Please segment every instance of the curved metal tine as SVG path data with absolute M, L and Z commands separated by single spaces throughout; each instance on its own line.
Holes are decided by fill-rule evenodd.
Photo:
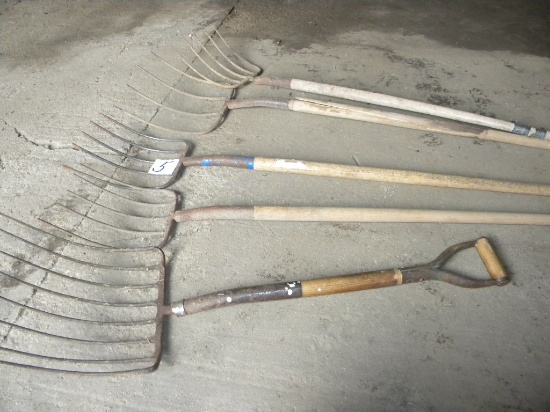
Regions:
M 129 85 L 126 85 L 144 99 L 158 106 L 166 109 L 175 113 L 180 114 L 186 115 L 194 117 L 206 117 L 219 116 L 223 113 L 223 109 L 224 105 L 222 105 L 222 110 L 217 112 L 191 112 L 184 110 L 171 107 L 161 102 L 157 101 L 153 99 Z
M 106 324 L 114 326 L 135 325 L 146 325 L 153 324 L 156 320 L 148 318 L 143 320 L 112 321 L 108 320 L 90 319 L 79 317 L 63 315 L 55 312 L 42 309 L 23 303 L 17 301 L 0 295 L 0 301 L 6 302 L 8 304 L 30 312 L 34 312 L 62 320 L 65 319 L 71 321 L 78 321 L 91 324 Z M 33 288 L 39 288 L 43 291 L 50 293 L 47 289 L 32 285 Z M 21 279 L 13 277 L 10 279 L 20 283 Z M 0 271 L 0 276 L 5 273 Z M 67 295 L 71 298 L 74 296 Z
M 161 60 L 167 66 L 183 76 L 193 81 L 201 83 L 206 84 L 220 88 L 229 89 L 233 89 L 236 87 L 232 84 L 227 84 L 214 81 L 207 77 L 203 75 L 197 70 L 180 54 L 178 50 L 171 46 L 173 50 L 186 65 L 189 70 L 196 74 L 196 76 L 190 74 L 186 71 L 180 69 L 168 62 L 156 53 L 152 52 L 155 56 Z
M 60 241 L 64 244 L 71 244 L 78 247 L 86 247 L 100 249 L 104 249 L 107 247 L 101 244 L 79 243 L 60 236 L 56 234 L 35 227 L 25 222 L 19 220 L 13 217 L 0 213 L 0 217 L 1 216 L 16 222 L 26 228 L 36 232 L 42 235 L 45 235 L 55 239 L 56 241 Z M 0 229 L 1 232 L 6 233 L 11 236 L 17 237 L 23 242 L 30 244 L 47 251 L 51 254 L 55 256 L 63 257 L 64 256 L 52 250 L 44 248 L 21 237 L 17 236 L 10 232 Z M 39 221 L 46 223 L 51 226 L 50 222 L 45 221 L 41 218 L 38 218 Z M 78 263 L 77 259 L 65 257 L 64 258 Z
M 8 330 L 0 344 L 0 364 L 4 364 L 65 372 L 95 372 L 91 370 L 73 370 L 68 368 L 79 364 L 109 366 L 116 369 L 108 368 L 107 372 L 118 371 L 123 365 L 146 364 L 151 368 L 157 360 L 158 347 L 162 325 L 156 315 L 142 320 L 130 321 L 89 320 L 76 318 L 58 313 L 38 310 L 23 304 L 22 313 L 13 321 L 0 320 L 0 324 L 6 326 Z M 82 302 L 74 300 L 72 296 L 66 295 L 74 305 L 82 306 Z M 53 365 L 61 362 L 69 365 L 62 368 Z M 97 306 L 110 307 L 104 302 L 100 302 Z M 125 310 L 125 306 L 120 305 L 121 311 Z M 158 302 L 153 302 L 152 306 L 158 306 Z M 20 323 L 31 323 L 25 327 Z M 67 352 L 75 354 L 67 356 Z
M 167 228 L 160 230 L 147 230 L 123 227 L 79 212 L 62 204 L 57 203 L 53 205 L 73 214 L 83 221 L 86 221 L 91 226 L 86 228 L 86 236 L 74 233 L 55 224 L 46 221 L 46 223 L 57 229 L 66 233 L 66 234 L 88 242 L 92 242 L 105 248 L 131 248 L 135 250 L 148 249 L 152 247 L 161 247 L 165 245 L 169 238 L 170 233 L 168 228 L 171 228 L 172 222 L 165 218 Z M 119 211 L 119 216 L 127 222 L 129 217 Z M 97 203 L 95 207 L 101 207 Z M 142 241 L 144 244 L 137 244 Z M 149 220 L 148 218 L 141 218 Z
M 104 142 L 85 132 L 82 132 L 84 135 L 101 146 L 120 156 L 125 160 L 130 159 L 134 161 L 148 164 L 152 164 L 153 161 L 146 159 L 141 158 L 136 155 L 132 154 L 128 152 L 124 152 Z M 86 153 L 94 153 L 90 151 L 77 144 L 74 144 L 73 146 L 78 149 Z M 103 158 L 96 154 L 99 158 L 103 159 Z
M 219 53 L 219 56 L 215 56 L 208 50 L 207 45 L 202 43 L 198 38 L 193 30 L 190 32 L 190 38 L 200 45 L 200 49 L 198 53 L 202 51 L 216 64 L 216 66 L 222 69 L 228 73 L 236 77 L 237 79 L 228 78 L 232 81 L 236 82 L 240 85 L 245 84 L 253 79 L 254 75 L 232 62 L 227 57 L 214 42 L 212 38 L 206 33 L 209 41 Z M 235 71 L 220 62 L 220 57 L 233 67 L 237 68 L 241 73 Z M 213 67 L 205 61 L 201 60 L 206 67 L 213 72 L 215 72 Z M 193 45 L 185 39 L 192 49 Z
M 212 86 L 223 88 L 228 88 L 233 89 L 233 86 L 229 87 L 221 84 L 217 84 L 209 79 L 207 78 L 203 79 L 202 77 L 193 76 L 185 71 L 178 68 L 167 61 L 155 52 L 152 52 L 160 61 L 173 70 L 183 76 L 189 79 L 199 83 L 208 84 Z M 183 57 L 180 56 L 183 61 L 190 67 Z M 177 55 L 180 54 L 174 49 Z
M 245 69 L 241 66 L 236 66 L 243 70 L 247 70 L 250 73 L 256 76 L 262 72 L 262 68 L 247 60 L 239 54 L 233 49 L 229 45 L 225 40 L 217 29 L 214 29 L 214 32 L 222 42 L 228 50 L 230 50 L 233 55 L 243 63 L 248 65 L 254 68 L 250 71 Z M 211 39 L 212 38 L 207 31 L 206 35 Z M 217 43 L 212 40 L 212 45 Z M 220 53 L 225 54 L 221 51 L 220 49 Z M 231 62 L 233 60 L 227 59 Z
M 115 283 L 100 282 L 84 279 L 74 276 L 67 275 L 44 267 L 33 263 L 24 259 L 0 250 L 0 254 L 6 257 L 29 266 L 35 269 L 41 270 L 45 272 L 49 275 L 54 276 L 80 284 L 97 286 L 118 289 L 148 289 L 156 286 L 156 283 L 148 284 L 122 285 Z M 37 288 L 40 287 L 0 271 L 1 274 L 13 280 L 17 280 L 29 286 Z M 90 303 L 110 303 L 86 298 L 76 298 L 80 301 Z M 100 266 L 94 265 L 94 267 L 99 267 L 111 269 L 116 269 L 105 265 Z M 79 264 L 83 266 L 87 266 L 85 262 L 80 261 Z M 56 257 L 64 257 L 65 256 L 57 254 Z M 132 304 L 140 304 L 135 302 Z
M 71 207 L 58 203 L 55 206 L 76 215 L 83 221 L 90 222 L 91 227 L 84 230 L 86 237 L 75 235 L 88 242 L 98 243 L 107 247 L 131 247 L 136 248 L 155 246 L 153 238 L 159 238 L 157 247 L 163 246 L 168 240 L 173 224 L 171 217 L 178 205 L 177 195 L 172 196 L 173 202 L 158 202 L 158 191 L 154 190 L 149 193 L 149 201 L 144 201 L 133 196 L 136 191 L 145 192 L 142 190 L 131 188 L 118 188 L 126 194 L 117 193 L 107 189 L 103 189 L 102 195 L 106 195 L 112 199 L 92 200 L 73 192 L 69 192 L 92 209 L 85 213 L 79 212 Z M 46 223 L 70 235 L 74 234 L 61 227 L 50 222 Z M 147 246 L 138 244 L 137 239 Z M 104 239 L 109 238 L 108 244 Z M 123 237 L 122 241 L 119 236 Z
M 165 189 L 169 186 L 179 178 L 179 174 L 173 173 L 169 181 L 165 185 L 151 186 L 146 186 L 135 184 L 131 184 L 115 178 L 86 165 L 82 164 L 79 166 L 89 171 L 100 176 L 102 181 L 111 185 L 120 187 L 125 188 L 135 189 L 135 188 L 151 190 L 154 189 L 160 190 Z M 77 170 L 70 167 L 65 165 L 63 166 L 71 170 Z
M 39 245 L 12 233 L 0 228 L 1 232 L 29 246 L 44 252 L 58 260 L 61 259 L 80 265 L 87 266 L 92 266 L 96 268 L 102 269 L 125 270 L 132 271 L 139 270 L 143 270 L 143 267 L 131 267 L 107 265 L 85 261 L 77 258 L 65 255 Z M 82 247 L 94 247 L 87 245 L 73 242 L 69 240 L 47 232 L 40 229 L 34 228 L 34 229 L 55 237 L 66 242 L 71 242 L 73 246 Z M 147 266 L 145 270 L 153 270 L 158 266 Z M 0 250 L 0 254 L 8 255 L 7 252 Z M 12 259 L 20 260 L 20 258 L 11 255 Z M 16 221 L 18 220 L 9 216 L 9 218 Z M 18 221 L 19 223 L 23 222 Z
M 103 191 L 126 202 L 133 202 L 140 205 L 149 205 L 153 206 L 164 205 L 168 205 L 172 206 L 177 204 L 179 200 L 177 193 L 171 190 L 158 189 L 154 189 L 154 196 L 147 196 L 147 199 L 140 197 L 139 201 L 137 199 L 122 195 L 108 189 L 109 186 L 120 189 L 131 191 L 134 193 L 141 193 L 148 192 L 152 189 L 146 189 L 140 188 L 126 184 L 119 184 L 108 179 L 97 177 L 68 166 L 63 166 L 66 168 L 78 178 L 87 184 L 94 186 Z M 158 199 L 160 194 L 168 197 L 168 201 L 153 201 L 151 198 Z M 105 185 L 101 187 L 100 182 Z M 97 172 L 101 176 L 106 176 Z
M 200 52 L 196 50 L 191 42 L 184 38 L 185 41 L 196 58 L 211 72 L 215 75 L 226 81 L 228 83 L 219 82 L 209 77 L 204 74 L 200 74 L 202 78 L 208 78 L 216 83 L 224 84 L 228 86 L 233 85 L 233 87 L 238 87 L 248 82 L 249 80 L 247 77 L 233 73 L 234 75 L 239 77 L 236 79 L 232 78 L 225 75 L 216 69 L 204 59 L 200 56 Z M 214 62 L 220 67 L 224 68 L 225 71 L 230 71 L 220 64 L 205 47 L 201 44 L 202 49 L 212 60 Z M 194 72 L 199 73 L 195 68 L 191 68 Z M 191 36 L 192 40 L 194 38 Z
M 191 135 L 204 135 L 210 133 L 221 125 L 227 116 L 229 109 L 226 107 L 220 118 L 219 117 L 218 122 L 207 128 L 202 130 L 196 131 L 188 131 L 177 129 L 170 128 L 163 126 L 151 121 L 146 120 L 140 117 L 130 113 L 120 107 L 115 105 L 114 107 L 119 110 L 127 116 L 133 119 L 142 123 L 148 127 L 152 127 L 159 130 L 172 133 L 176 133 L 188 136 Z M 177 138 L 169 139 L 171 138 L 163 138 L 166 140 L 175 141 L 181 140 Z
M 185 155 L 180 153 L 177 159 L 173 158 L 167 160 L 172 161 L 177 161 L 177 164 L 171 174 L 163 174 L 151 173 L 151 169 L 155 166 L 155 161 L 144 159 L 131 155 L 127 155 L 105 144 L 101 144 L 104 146 L 111 149 L 114 153 L 125 157 L 124 158 L 136 161 L 140 163 L 148 165 L 147 170 L 142 170 L 127 166 L 123 164 L 114 162 L 89 150 L 86 149 L 79 145 L 74 144 L 74 147 L 88 155 L 114 168 L 115 168 L 115 173 L 120 171 L 128 173 L 131 175 L 136 176 L 146 177 L 153 180 L 160 181 L 160 179 L 165 179 L 164 183 L 156 184 L 158 183 L 150 184 L 146 183 L 140 180 L 140 182 L 134 181 L 132 183 L 126 182 L 122 182 L 111 177 L 108 178 L 126 185 L 144 188 L 155 189 L 163 189 L 173 184 L 180 176 L 183 171 L 183 165 L 180 159 Z M 98 171 L 92 168 L 88 168 L 99 174 L 105 175 Z
M 99 160 L 116 168 L 119 168 L 133 173 L 148 174 L 148 172 L 146 171 L 131 168 L 118 163 L 116 163 L 97 154 L 77 144 L 73 144 L 74 148 L 75 148 Z M 122 156 L 126 159 L 127 158 L 148 164 L 152 164 L 154 162 L 149 160 L 138 158 L 132 155 L 124 153 L 112 148 L 113 152 Z M 109 147 L 108 145 L 104 145 L 105 147 Z
M 189 75 L 189 78 L 198 81 L 202 80 L 204 83 L 223 88 L 234 88 L 239 85 L 232 81 L 228 83 L 217 81 L 209 77 L 202 73 L 197 69 L 183 57 L 181 53 L 171 44 L 171 47 L 178 57 L 184 62 L 187 67 L 187 69 L 196 74 L 196 76 Z M 198 55 L 198 53 L 189 45 L 196 58 Z M 200 62 L 204 59 L 199 58 Z M 219 76 L 223 78 L 220 74 Z
M 107 300 L 104 292 L 99 292 L 100 300 L 84 294 L 84 296 L 68 295 L 64 292 L 43 286 L 43 281 L 32 281 L 19 276 L 20 267 L 25 266 L 44 273 L 49 277 L 59 280 L 69 281 L 80 289 L 84 286 L 91 286 L 97 289 L 122 290 L 155 290 L 158 286 L 158 279 L 150 279 L 155 270 L 159 271 L 159 264 L 144 266 L 124 266 L 85 261 L 69 254 L 56 252 L 27 240 L 16 234 L 0 229 L 6 235 L 17 244 L 21 243 L 19 250 L 28 248 L 29 254 L 35 257 L 37 253 L 42 253 L 48 256 L 48 262 L 53 262 L 51 269 L 40 264 L 32 262 L 30 258 L 17 256 L 0 249 L 0 253 L 6 260 L 18 262 L 10 267 L 10 271 L 17 272 L 12 274 L 0 271 L 1 275 L 8 278 L 13 282 L 28 286 L 34 290 L 39 290 L 54 295 L 96 305 L 117 307 L 130 304 L 138 306 L 153 306 L 155 302 L 139 300 L 128 302 L 118 302 Z M 95 277 L 99 269 L 109 271 L 109 280 L 117 278 L 123 279 L 125 283 L 105 281 Z M 146 281 L 138 280 L 137 270 L 146 275 Z M 64 261 L 74 264 L 69 271 L 66 266 L 58 264 Z M 132 254 L 135 252 L 118 250 L 115 254 Z M 121 272 L 125 277 L 111 276 L 116 272 Z M 158 257 L 163 258 L 155 249 L 149 249 Z M 90 253 L 90 248 L 77 245 Z M 109 249 L 103 249 L 102 254 L 111 252 Z M 131 277 L 126 276 L 129 272 L 134 272 Z M 132 279 L 133 283 L 128 283 L 127 279 Z M 26 254 L 18 251 L 18 255 Z M 74 271 L 76 267 L 78 276 Z
M 181 142 L 185 145 L 184 149 L 179 148 L 172 150 L 161 149 L 155 148 L 134 142 L 133 140 L 127 139 L 115 133 L 109 129 L 93 121 L 89 121 L 96 127 L 105 132 L 114 138 L 131 146 L 151 152 L 162 153 L 188 153 L 190 144 L 186 141 L 182 140 Z
M 226 101 L 228 97 L 224 96 L 209 96 L 199 95 L 187 92 L 177 88 L 169 84 L 141 66 L 137 66 L 144 71 L 156 80 L 171 90 L 186 97 L 203 100 L 214 101 Z
M 176 138 L 166 138 L 150 135 L 134 129 L 121 122 L 110 116 L 104 113 L 99 113 L 104 117 L 126 130 L 136 134 L 137 135 L 156 141 L 167 142 L 179 142 L 183 140 Z M 119 107 L 115 106 L 118 109 L 129 116 L 133 116 Z M 187 135 L 194 135 L 198 133 L 192 132 L 181 132 Z M 134 117 L 135 119 L 146 123 L 148 122 L 138 117 Z M 177 131 L 169 129 L 171 131 Z
M 155 369 L 161 352 L 162 326 L 162 306 L 164 298 L 164 256 L 159 249 L 151 248 L 137 252 L 133 250 L 105 249 L 98 250 L 86 246 L 81 250 L 64 247 L 62 253 L 55 252 L 20 236 L 17 230 L 12 233 L 1 228 L 4 238 L 18 251 L 14 254 L 1 250 L 3 265 L 0 275 L 17 287 L 15 295 L 10 288 L 0 288 L 0 304 L 12 318 L 4 317 L 0 321 L 4 332 L 0 345 L 0 364 L 67 372 L 94 373 L 107 373 Z M 5 214 L 5 217 L 23 225 L 27 236 L 34 237 L 33 233 L 49 233 Z M 92 260 L 84 261 L 75 256 L 82 255 L 90 259 L 88 253 L 93 250 L 96 255 Z M 139 266 L 148 259 L 156 263 L 149 266 Z M 44 257 L 45 264 L 37 263 L 35 256 Z M 63 264 L 62 259 L 74 261 L 72 265 Z M 24 290 L 30 291 L 27 296 L 21 297 Z M 32 272 L 39 276 L 28 276 Z M 127 264 L 120 267 L 119 262 Z M 74 242 L 66 241 L 72 246 Z M 111 261 L 115 264 L 104 264 Z
M 208 38 L 210 42 L 218 51 L 231 65 L 237 69 L 242 71 L 249 76 L 250 80 L 255 77 L 262 72 L 262 68 L 245 59 L 239 55 L 236 51 L 232 49 L 218 31 L 217 29 L 214 29 L 214 32 L 218 37 L 224 44 L 229 51 L 239 60 L 243 63 L 254 68 L 250 70 L 236 63 L 224 53 L 218 45 L 214 40 L 212 36 L 203 27 L 203 30 Z
M 141 207 L 153 207 L 158 208 L 158 206 L 169 206 L 168 210 L 161 214 L 156 215 L 151 213 L 146 215 L 141 213 L 133 212 L 134 213 L 130 216 L 146 218 L 166 218 L 174 209 L 174 203 L 158 203 L 144 202 L 133 199 L 107 189 L 103 189 L 103 193 L 118 199 L 120 201 L 129 203 Z M 116 213 L 122 213 L 121 209 L 114 209 L 101 203 L 89 199 L 73 191 L 69 191 L 67 192 L 88 204 L 98 206 Z M 131 213 L 130 211 L 123 211 L 126 216 Z
M 36 362 L 42 362 L 42 365 L 25 363 L 0 359 L 0 364 L 8 366 L 59 373 L 89 374 L 97 376 L 130 373 L 142 373 L 151 372 L 157 369 L 160 357 L 155 356 L 135 358 L 105 360 L 101 359 L 67 358 L 56 357 L 30 353 L 8 348 L 0 347 L 0 353 L 4 352 L 24 358 L 29 358 Z M 92 366 L 106 366 L 110 369 L 93 370 L 89 368 Z M 135 365 L 128 368 L 124 368 L 120 367 L 128 364 Z M 77 365 L 83 368 L 88 366 L 88 369 L 76 369 Z M 145 365 L 138 368 L 137 364 L 143 363 Z M 47 363 L 54 363 L 55 361 L 56 367 Z M 69 366 L 63 367 L 66 363 Z

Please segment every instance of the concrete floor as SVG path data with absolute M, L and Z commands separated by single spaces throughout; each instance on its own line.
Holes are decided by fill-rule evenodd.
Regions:
M 449 245 L 487 235 L 492 240 L 514 280 L 507 287 L 468 291 L 444 284 L 428 283 L 314 299 L 239 306 L 180 319 L 169 319 L 163 360 L 154 374 L 96 377 L 49 373 L 2 366 L 0 400 L 3 410 L 318 410 L 506 410 L 537 411 L 550 409 L 549 291 L 548 260 L 550 241 L 548 227 L 489 225 L 399 224 L 267 223 L 227 221 L 180 224 L 173 240 L 164 248 L 170 263 L 170 297 L 176 299 L 233 287 L 412 265 L 429 261 Z M 79 2 L 41 0 L 34 2 L 4 1 L 0 6 L 0 194 L 0 211 L 36 223 L 77 185 L 60 165 L 85 162 L 84 154 L 72 149 L 72 143 L 89 144 L 82 134 L 102 112 L 117 114 L 114 104 L 135 112 L 147 105 L 126 86 L 147 84 L 139 65 L 155 67 L 153 51 L 164 56 L 194 28 L 216 25 L 238 51 L 262 67 L 266 75 L 292 77 L 365 89 L 549 128 L 550 88 L 550 11 L 545 2 L 376 2 L 215 1 Z M 223 125 L 208 135 L 190 138 L 197 154 L 239 154 L 386 167 L 547 184 L 550 152 L 524 147 L 265 109 L 232 111 Z M 237 170 L 192 168 L 171 188 L 185 194 L 185 208 L 213 205 L 290 205 L 420 208 L 550 213 L 548 198 L 280 175 Z M 452 267 L 470 274 L 484 271 L 473 251 Z M 288 92 L 248 86 L 238 96 L 288 96 Z

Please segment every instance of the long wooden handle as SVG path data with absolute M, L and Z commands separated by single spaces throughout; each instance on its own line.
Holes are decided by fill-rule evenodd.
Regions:
M 311 114 L 347 119 L 411 129 L 457 136 L 477 138 L 492 141 L 550 150 L 550 140 L 523 137 L 513 133 L 443 120 L 425 118 L 399 113 L 378 110 L 365 107 L 359 107 L 330 102 L 326 102 L 310 99 L 296 99 L 289 102 L 288 108 L 293 111 Z
M 172 216 L 176 222 L 211 220 L 241 220 L 303 222 L 352 222 L 375 223 L 441 223 L 464 224 L 535 225 L 550 225 L 550 215 L 544 214 L 509 213 L 438 210 L 355 208 L 306 207 L 282 207 L 260 206 L 241 207 L 225 206 L 218 206 L 176 211 Z
M 545 196 L 550 196 L 550 186 L 529 184 L 478 178 L 470 178 L 461 176 L 447 175 L 419 172 L 346 165 L 320 163 L 297 160 L 275 159 L 256 157 L 253 163 L 254 170 L 339 178 L 405 184 L 487 191 Z
M 550 133 L 542 129 L 537 130 L 533 128 L 519 127 L 513 122 L 505 121 L 441 106 L 367 91 L 354 89 L 319 83 L 296 79 L 290 80 L 290 88 L 294 90 L 318 94 L 368 103 L 402 110 L 411 111 L 473 124 L 514 133 L 540 136 L 541 138 L 550 139 Z
M 334 222 L 359 222 L 382 223 L 444 223 L 467 224 L 540 225 L 550 225 L 550 215 L 513 213 L 484 212 L 437 210 L 391 209 L 345 208 L 286 207 L 275 207 L 255 206 L 254 211 L 254 220 L 273 221 L 284 221 L 319 222 L 323 221 Z

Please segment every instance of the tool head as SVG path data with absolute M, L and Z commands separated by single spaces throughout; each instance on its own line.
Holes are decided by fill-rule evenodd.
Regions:
M 177 56 L 185 65 L 181 73 L 184 76 L 197 82 L 223 88 L 232 89 L 237 88 L 248 83 L 261 73 L 262 69 L 258 66 L 240 56 L 236 51 L 232 49 L 226 41 L 215 28 L 211 35 L 205 28 L 198 35 L 193 30 L 189 36 L 190 40 L 184 39 L 187 48 L 191 53 L 193 59 L 187 59 L 173 46 L 173 50 Z M 166 64 L 173 69 L 175 68 L 163 59 L 157 56 Z
M 155 370 L 159 363 L 162 350 L 162 320 L 166 310 L 164 306 L 165 262 L 162 251 L 155 248 L 136 250 L 94 247 L 67 240 L 0 213 L 0 243 L 3 248 L 0 253 L 0 364 L 54 371 L 99 374 L 126 372 L 145 372 Z
M 115 183 L 103 177 L 98 177 L 80 170 L 71 169 L 74 175 L 84 182 L 79 192 L 68 192 L 71 196 L 61 202 L 55 203 L 49 210 L 49 216 L 41 220 L 55 230 L 55 234 L 92 246 L 119 248 L 146 248 L 164 246 L 170 238 L 175 224 L 172 215 L 180 207 L 181 199 L 176 192 L 165 189 L 143 189 Z
M 128 116 L 151 128 L 171 133 L 200 135 L 211 132 L 223 122 L 228 112 L 228 104 L 235 96 L 236 88 L 251 81 L 261 72 L 260 68 L 238 55 L 216 31 L 211 35 L 204 29 L 201 38 L 193 32 L 189 35 L 189 39 L 184 39 L 190 57 L 186 57 L 174 47 L 172 47 L 178 62 L 170 62 L 153 52 L 163 66 L 152 70 L 139 66 L 152 82 L 147 93 L 144 89 L 148 86 L 146 81 L 141 81 L 139 89 L 129 85 L 132 90 L 144 100 L 155 105 L 154 120 L 147 120 L 119 108 Z
M 170 147 L 166 148 L 167 143 L 133 129 L 109 116 L 104 116 L 113 123 L 108 127 L 92 122 L 101 135 L 84 133 L 85 137 L 92 141 L 96 148 L 90 150 L 78 144 L 74 144 L 75 148 L 88 155 L 94 162 L 85 167 L 102 176 L 107 180 L 123 185 L 145 188 L 160 189 L 168 187 L 180 177 L 183 171 L 183 159 L 191 150 L 191 144 L 183 140 L 176 142 L 169 142 Z

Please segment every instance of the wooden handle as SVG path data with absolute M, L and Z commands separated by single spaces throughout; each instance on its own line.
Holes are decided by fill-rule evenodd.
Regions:
M 496 130 L 485 130 L 476 136 L 476 137 L 480 139 L 499 142 L 505 143 L 525 146 L 534 148 L 550 150 L 550 140 L 546 139 L 527 138 L 519 136 L 515 134 L 500 131 Z
M 391 270 L 339 276 L 302 281 L 297 281 L 240 288 L 221 291 L 189 299 L 172 304 L 168 313 L 180 316 L 187 315 L 223 307 L 232 306 L 237 304 L 292 299 L 358 291 L 398 285 L 402 284 L 402 276 L 400 270 Z
M 176 211 L 172 213 L 172 219 L 177 222 L 194 221 L 217 220 L 254 220 L 254 207 L 217 206 L 207 207 Z
M 367 91 L 348 88 L 296 79 L 292 79 L 290 83 L 290 88 L 295 90 L 357 101 L 403 110 L 426 114 L 430 115 L 478 125 L 508 132 L 515 131 L 516 125 L 512 122 L 496 119 L 485 116 L 436 105 Z M 550 133 L 546 131 L 545 136 L 546 140 L 550 138 Z
M 255 157 L 253 166 L 254 170 L 317 176 L 343 178 L 355 180 L 359 180 L 428 186 L 508 193 L 544 196 L 550 196 L 550 185 L 539 185 L 487 179 L 419 172 L 356 166 L 310 162 L 298 160 L 275 159 Z
M 510 280 L 508 275 L 504 268 L 504 267 L 498 256 L 495 252 L 492 246 L 487 238 L 481 238 L 476 241 L 475 247 L 489 274 L 491 278 L 497 281 L 497 285 L 501 286 L 507 284 Z
M 286 221 L 319 222 L 323 221 L 336 222 L 400 223 L 442 223 L 465 224 L 498 224 L 521 225 L 550 225 L 550 215 L 513 213 L 454 211 L 402 209 L 346 208 L 285 207 L 255 206 L 253 220 L 276 221 Z
M 538 214 L 456 211 L 439 210 L 405 209 L 346 208 L 302 207 L 283 207 L 261 206 L 250 207 L 215 206 L 173 212 L 172 217 L 176 222 L 212 220 L 242 220 L 304 222 L 354 222 L 377 223 L 439 223 L 472 224 L 543 225 L 550 225 L 550 215 Z
M 303 281 L 301 283 L 303 297 L 311 297 L 318 296 L 341 293 L 345 293 L 370 289 L 399 285 L 402 283 L 402 275 L 400 271 L 396 269 L 391 270 L 351 275 L 340 276 Z
M 433 119 L 425 118 L 399 113 L 378 110 L 366 107 L 361 107 L 309 99 L 302 98 L 289 101 L 289 109 L 295 111 L 305 113 L 366 122 L 424 131 L 438 133 L 443 133 L 467 137 L 477 137 L 480 132 L 485 130 L 476 126 Z
M 288 109 L 299 112 L 366 122 L 435 133 L 439 133 L 458 136 L 475 138 L 542 149 L 550 150 L 550 140 L 529 138 L 505 131 L 488 129 L 478 126 L 436 119 L 431 119 L 399 113 L 377 110 L 365 107 L 359 107 L 310 99 L 296 99 L 289 102 Z

